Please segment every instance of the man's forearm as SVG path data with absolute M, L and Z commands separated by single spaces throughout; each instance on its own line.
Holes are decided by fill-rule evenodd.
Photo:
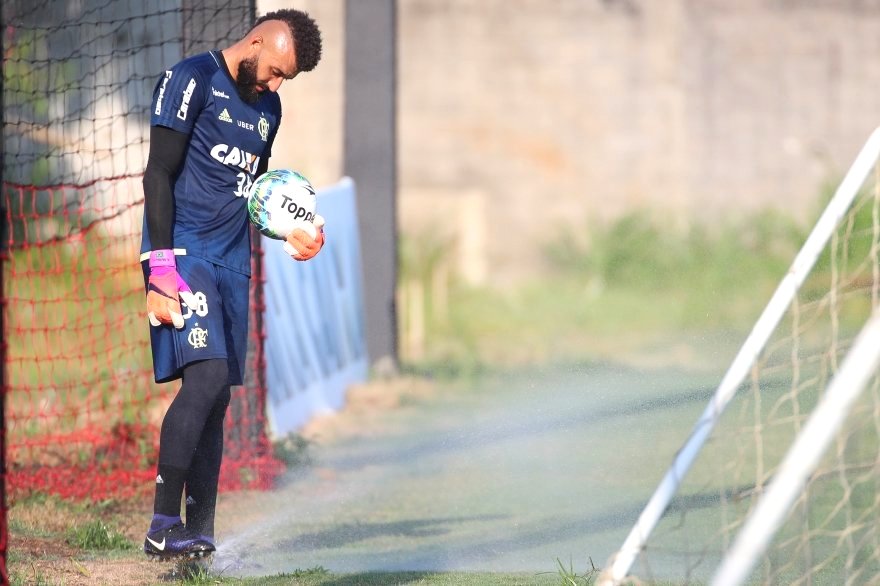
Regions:
M 152 126 L 150 136 L 150 151 L 143 181 L 146 225 L 152 250 L 173 248 L 173 225 L 174 213 L 173 182 L 183 163 L 189 136 L 162 126 Z

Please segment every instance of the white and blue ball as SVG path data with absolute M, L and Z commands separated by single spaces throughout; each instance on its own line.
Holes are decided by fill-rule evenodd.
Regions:
M 284 240 L 294 229 L 299 228 L 312 232 L 316 211 L 316 193 L 310 182 L 300 173 L 290 170 L 272 170 L 261 175 L 253 184 L 248 194 L 247 205 L 250 220 L 262 234 L 270 238 Z

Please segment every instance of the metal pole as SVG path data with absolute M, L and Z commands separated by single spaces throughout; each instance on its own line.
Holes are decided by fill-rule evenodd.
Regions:
M 803 490 L 810 475 L 814 470 L 858 398 L 876 372 L 880 358 L 880 311 L 875 314 L 860 332 L 846 358 L 776 473 L 764 496 L 750 515 L 731 548 L 725 556 L 712 581 L 712 586 L 739 586 L 749 577 L 758 560 L 788 515 L 794 502 Z
M 364 303 L 367 352 L 374 370 L 395 370 L 397 366 L 397 325 L 395 297 L 397 274 L 396 197 L 396 0 L 346 0 L 345 40 L 344 174 L 354 179 L 357 195 L 364 281 Z

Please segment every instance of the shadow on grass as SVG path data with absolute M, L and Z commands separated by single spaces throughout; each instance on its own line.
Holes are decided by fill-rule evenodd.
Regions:
M 638 398 L 609 407 L 598 406 L 594 404 L 582 405 L 567 405 L 565 412 L 552 416 L 511 418 L 501 425 L 490 428 L 478 429 L 465 425 L 417 442 L 412 445 L 378 449 L 371 453 L 341 457 L 327 463 L 339 471 L 360 469 L 369 466 L 399 465 L 439 455 L 464 452 L 476 445 L 483 447 L 525 437 L 537 437 L 557 433 L 559 429 L 578 429 L 588 428 L 602 422 L 655 412 L 677 409 L 687 405 L 705 404 L 715 393 L 715 387 L 698 387 L 654 398 Z
M 338 576 L 334 576 L 320 582 L 320 586 L 362 586 L 385 585 L 403 585 L 417 583 L 425 579 L 437 574 L 437 572 L 404 572 L 382 573 L 368 572 Z
M 338 525 L 329 530 L 312 533 L 306 533 L 278 543 L 277 547 L 282 550 L 303 551 L 325 548 L 335 548 L 370 539 L 390 536 L 414 539 L 444 535 L 451 531 L 445 526 L 453 524 L 460 524 L 475 521 L 495 521 L 504 517 L 495 515 L 479 515 L 481 516 L 419 519 L 385 523 L 354 523 Z

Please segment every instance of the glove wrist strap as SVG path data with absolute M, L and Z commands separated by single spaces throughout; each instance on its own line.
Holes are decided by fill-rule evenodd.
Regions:
M 151 251 L 149 259 L 149 268 L 154 268 L 165 267 L 176 268 L 175 256 L 173 249 L 162 249 Z

